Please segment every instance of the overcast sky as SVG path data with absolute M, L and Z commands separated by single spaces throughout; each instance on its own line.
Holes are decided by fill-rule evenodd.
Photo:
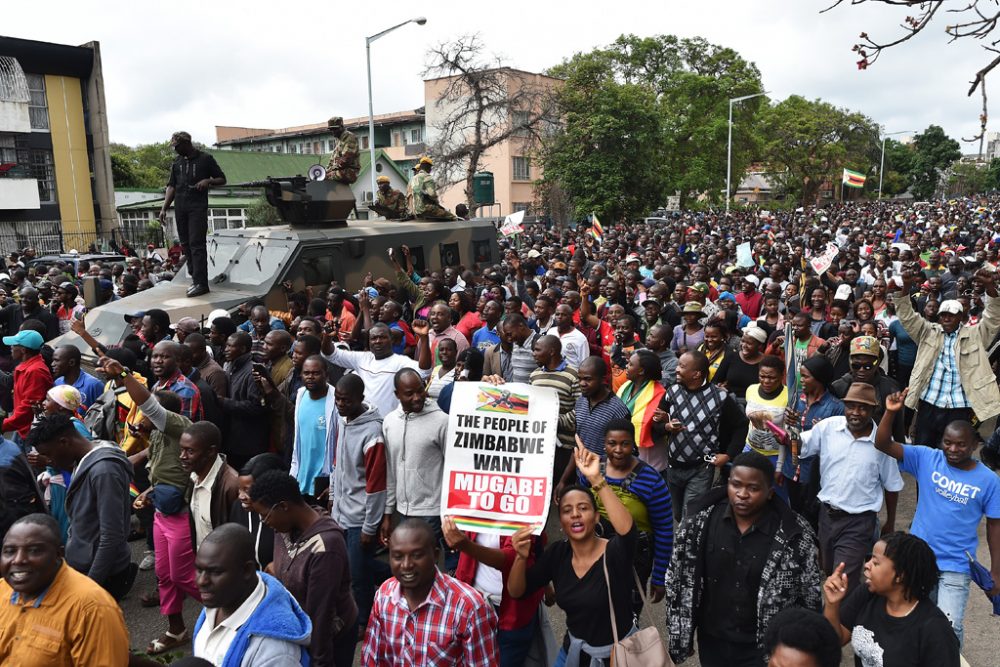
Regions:
M 116 0 L 91 3 L 51 0 L 46 3 L 10 0 L 4 4 L 0 34 L 70 44 L 101 41 L 111 140 L 131 144 L 165 140 L 175 129 L 188 129 L 198 141 L 214 142 L 214 126 L 283 127 L 321 121 L 335 114 L 347 117 L 367 115 L 364 37 L 412 17 L 426 15 L 426 26 L 408 25 L 373 44 L 372 51 L 375 114 L 416 108 L 423 104 L 422 72 L 427 47 L 462 34 L 478 32 L 487 46 L 518 68 L 539 72 L 573 54 L 611 43 L 619 34 L 698 36 L 732 48 L 757 65 L 772 100 L 798 94 L 861 111 L 890 131 L 921 130 L 935 122 L 957 139 L 977 133 L 980 99 L 965 94 L 974 72 L 986 62 L 985 53 L 975 44 L 947 44 L 943 19 L 928 32 L 887 53 L 869 71 L 858 72 L 851 47 L 863 29 L 876 39 L 896 35 L 907 9 L 879 6 L 841 7 L 822 15 L 826 0 L 739 0 L 574 2 L 532 1 L 480 2 L 383 0 L 377 3 L 221 1 L 125 2 Z

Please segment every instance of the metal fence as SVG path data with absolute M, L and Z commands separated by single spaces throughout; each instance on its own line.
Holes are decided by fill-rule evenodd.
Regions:
M 107 234 L 100 234 L 92 232 L 66 232 L 59 221 L 21 221 L 0 223 L 0 253 L 5 256 L 28 247 L 33 247 L 38 255 L 65 253 L 75 250 L 81 253 L 92 251 L 105 251 L 118 252 L 123 241 L 127 241 L 131 247 L 136 249 L 145 248 L 150 241 L 149 230 L 144 229 L 124 228 L 113 230 Z M 157 247 L 164 247 L 164 237 L 161 229 L 158 239 L 152 240 Z

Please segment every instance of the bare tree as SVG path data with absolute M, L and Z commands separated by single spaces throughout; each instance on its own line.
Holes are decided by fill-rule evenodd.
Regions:
M 906 16 L 901 26 L 902 32 L 897 38 L 884 42 L 873 39 L 865 31 L 859 35 L 860 42 L 854 45 L 853 49 L 861 58 L 857 63 L 858 69 L 864 70 L 876 62 L 883 52 L 913 38 L 925 30 L 940 12 L 950 15 L 949 21 L 944 30 L 950 43 L 960 39 L 970 38 L 982 41 L 982 47 L 988 52 L 990 61 L 975 73 L 967 93 L 970 97 L 979 88 L 982 100 L 979 134 L 962 140 L 968 142 L 979 142 L 979 152 L 981 158 L 988 117 L 988 105 L 986 87 L 986 76 L 1000 64 L 1000 39 L 994 40 L 990 39 L 1000 20 L 1000 4 L 995 0 L 965 0 L 960 3 L 951 2 L 953 8 L 946 8 L 946 0 L 836 0 L 820 13 L 824 13 L 844 4 L 855 5 L 874 3 L 915 9 L 915 14 Z
M 476 206 L 473 195 L 473 178 L 488 150 L 515 137 L 523 142 L 525 151 L 530 150 L 548 123 L 552 102 L 551 90 L 537 83 L 536 76 L 508 67 L 501 57 L 487 52 L 478 35 L 466 35 L 430 49 L 424 79 L 447 79 L 447 85 L 434 104 L 443 114 L 433 125 L 437 135 L 428 148 L 435 159 L 435 175 L 444 186 L 464 182 L 464 193 L 471 212 Z

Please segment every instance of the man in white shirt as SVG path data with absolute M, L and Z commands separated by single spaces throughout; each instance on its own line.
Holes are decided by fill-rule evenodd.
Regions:
M 554 317 L 557 334 L 562 345 L 562 355 L 568 365 L 578 369 L 590 355 L 590 348 L 586 336 L 576 328 L 573 319 L 573 310 L 568 304 L 561 304 L 555 308 Z
M 368 331 L 369 351 L 347 351 L 335 347 L 337 333 L 329 324 L 324 331 L 323 346 L 323 356 L 332 363 L 343 368 L 354 370 L 364 381 L 368 403 L 378 409 L 380 414 L 387 415 L 398 407 L 399 402 L 395 394 L 394 379 L 396 372 L 404 368 L 414 368 L 425 381 L 432 369 L 432 358 L 428 340 L 429 326 L 426 321 L 415 320 L 412 325 L 413 333 L 418 336 L 418 362 L 406 356 L 393 353 L 391 333 L 387 325 L 377 322 Z
M 858 586 L 863 565 L 878 536 L 878 515 L 885 497 L 886 521 L 881 530 L 882 534 L 893 533 L 898 493 L 904 486 L 896 461 L 875 448 L 876 425 L 873 419 L 874 410 L 878 404 L 874 387 L 866 383 L 853 383 L 844 398 L 845 415 L 825 419 L 803 434 L 801 457 L 820 455 L 820 488 L 818 499 L 821 504 L 819 522 L 820 552 L 824 571 L 829 575 L 840 563 L 844 563 L 850 586 Z
M 195 625 L 194 656 L 207 660 L 217 667 L 265 665 L 272 667 L 297 667 L 307 661 L 311 632 L 311 622 L 295 600 L 278 580 L 265 573 L 258 573 L 253 538 L 244 527 L 236 524 L 226 524 L 214 530 L 204 539 L 196 557 L 197 583 L 205 607 Z

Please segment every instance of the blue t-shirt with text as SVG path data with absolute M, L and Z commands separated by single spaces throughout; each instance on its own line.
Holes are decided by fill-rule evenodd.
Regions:
M 917 506 L 911 528 L 913 534 L 925 540 L 936 554 L 939 570 L 967 573 L 969 568 L 965 551 L 975 556 L 978 544 L 977 527 L 983 516 L 994 519 L 1000 518 L 1000 481 L 994 472 L 978 461 L 972 470 L 962 470 L 949 465 L 942 450 L 919 446 L 904 445 L 904 458 L 899 464 L 900 470 L 913 475 L 919 486 Z
M 300 490 L 303 494 L 312 495 L 316 478 L 324 474 L 326 459 L 327 433 L 326 395 L 317 400 L 312 399 L 307 392 L 304 392 L 297 407 L 298 451 L 298 468 L 296 476 L 299 483 Z

